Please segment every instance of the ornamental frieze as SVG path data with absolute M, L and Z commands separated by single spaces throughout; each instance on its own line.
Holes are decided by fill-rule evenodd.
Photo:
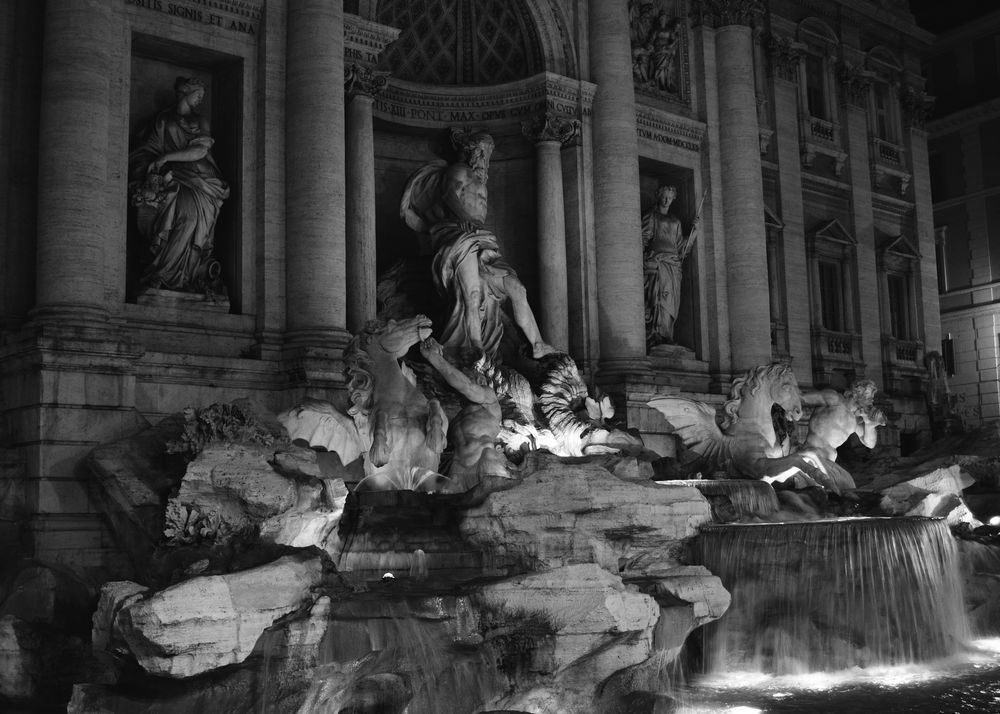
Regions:
M 764 10 L 764 4 L 762 0 L 696 0 L 694 5 L 696 17 L 700 24 L 718 28 L 731 25 L 751 25 Z
M 394 77 L 376 99 L 373 109 L 375 117 L 394 122 L 417 126 L 432 127 L 451 126 L 455 124 L 498 124 L 506 122 L 528 120 L 541 111 L 572 118 L 590 115 L 596 85 L 546 72 L 530 78 L 491 87 L 487 90 L 481 87 L 430 86 L 408 82 Z
M 638 139 L 673 146 L 694 152 L 700 152 L 705 135 L 706 127 L 704 123 L 676 115 L 670 115 L 647 106 L 638 106 L 636 114 L 636 127 Z

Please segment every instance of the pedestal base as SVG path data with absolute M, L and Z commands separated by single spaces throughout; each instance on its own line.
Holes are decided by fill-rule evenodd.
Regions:
M 228 298 L 221 296 L 211 297 L 205 294 L 152 288 L 146 288 L 137 296 L 137 303 L 143 306 L 181 308 L 223 314 L 228 314 L 230 310 L 230 304 Z

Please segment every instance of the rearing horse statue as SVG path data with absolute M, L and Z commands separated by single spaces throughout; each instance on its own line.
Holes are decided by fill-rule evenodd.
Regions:
M 351 342 L 344 355 L 349 403 L 346 415 L 328 401 L 309 399 L 277 416 L 292 438 L 337 453 L 344 464 L 363 456 L 365 478 L 358 484 L 361 489 L 382 490 L 434 490 L 441 476 L 438 472 L 441 454 L 445 446 L 448 420 L 437 400 L 427 399 L 416 385 L 415 375 L 402 360 L 410 347 L 431 336 L 431 321 L 423 315 L 404 320 L 372 321 Z
M 782 408 L 789 421 L 795 422 L 802 416 L 802 397 L 795 377 L 789 365 L 773 364 L 753 368 L 733 381 L 728 401 L 724 404 L 722 425 L 717 424 L 715 409 L 707 404 L 679 397 L 665 397 L 652 400 L 648 403 L 662 413 L 675 433 L 691 451 L 705 458 L 711 468 L 726 471 L 730 477 L 760 479 L 768 482 L 783 481 L 799 475 L 809 482 L 826 482 L 819 462 L 809 450 L 790 454 L 787 442 L 776 433 L 772 419 L 772 407 L 776 404 Z

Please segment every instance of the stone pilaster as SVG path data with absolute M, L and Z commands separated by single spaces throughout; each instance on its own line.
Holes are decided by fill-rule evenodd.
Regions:
M 716 27 L 715 33 L 720 125 L 719 137 L 722 172 L 723 213 L 726 241 L 726 260 L 730 322 L 730 346 L 734 372 L 771 362 L 769 297 L 767 280 L 766 241 L 756 99 L 754 90 L 752 34 L 749 24 L 761 7 L 759 0 L 703 0 L 700 5 L 703 21 Z
M 345 69 L 346 115 L 346 176 L 347 186 L 346 209 L 347 309 L 347 328 L 352 334 L 360 331 L 366 322 L 376 316 L 376 252 L 374 142 L 372 110 L 374 98 L 387 84 L 387 74 L 352 62 Z
M 548 343 L 561 350 L 569 349 L 568 308 L 568 275 L 566 241 L 566 228 L 561 155 L 561 147 L 576 137 L 579 130 L 579 122 L 546 112 L 543 116 L 522 123 L 523 133 L 535 142 L 537 179 L 537 217 L 539 260 L 540 265 L 541 329 L 544 338 Z
M 111 44 L 118 39 L 113 32 L 113 7 L 102 0 L 53 0 L 46 4 L 39 140 L 38 238 L 35 321 L 77 325 L 105 323 L 108 313 L 104 298 L 105 250 L 124 248 L 109 244 L 104 228 L 112 223 L 106 187 L 117 185 L 108 176 L 111 57 Z
M 841 97 L 844 104 L 848 161 L 851 189 L 851 200 L 855 237 L 857 241 L 856 259 L 857 295 L 856 303 L 862 307 L 856 312 L 861 318 L 856 330 L 861 336 L 863 357 L 865 364 L 865 377 L 874 380 L 882 389 L 883 383 L 882 356 L 882 331 L 879 290 L 881 279 L 878 273 L 875 248 L 872 172 L 869 151 L 868 119 L 866 109 L 870 80 L 862 73 L 846 64 L 837 69 L 841 85 Z
M 293 357 L 318 357 L 315 366 L 328 361 L 346 344 L 345 165 L 344 88 L 335 78 L 344 76 L 344 42 L 343 3 L 324 0 L 299 0 L 288 4 L 287 25 L 286 106 L 286 338 Z M 306 379 L 313 368 L 305 364 Z
M 649 372 L 649 363 L 646 354 L 642 281 L 641 218 L 635 104 L 627 8 L 624 2 L 591 3 L 589 19 L 590 63 L 597 88 L 593 104 L 594 201 L 600 346 L 601 355 L 599 368 L 602 379 L 615 380 Z
M 800 384 L 810 384 L 812 380 L 812 359 L 811 320 L 809 300 L 795 299 L 809 294 L 809 271 L 804 240 L 800 239 L 805 233 L 799 134 L 798 91 L 798 55 L 785 40 L 776 39 L 771 45 L 771 66 L 774 78 L 775 126 L 775 139 L 778 161 L 780 216 L 784 224 L 783 235 L 784 266 L 780 268 L 785 271 L 790 354 L 795 356 L 794 366 Z
M 919 97 L 921 108 L 917 110 L 903 106 L 910 125 L 906 138 L 911 159 L 913 201 L 917 248 L 921 256 L 919 283 L 917 299 L 925 331 L 923 337 L 926 351 L 939 350 L 942 338 L 940 304 L 937 279 L 933 203 L 929 170 L 929 159 L 927 145 L 927 134 L 922 124 L 930 108 L 928 99 L 924 95 Z

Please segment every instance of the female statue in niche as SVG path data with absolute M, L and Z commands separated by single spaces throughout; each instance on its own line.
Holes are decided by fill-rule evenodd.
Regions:
M 656 203 L 642 218 L 642 241 L 644 252 L 644 274 L 645 318 L 648 347 L 673 343 L 673 330 L 679 308 L 683 264 L 700 232 L 701 207 L 704 201 L 703 196 L 689 235 L 684 237 L 680 220 L 668 212 L 677 195 L 677 188 L 671 185 L 663 185 L 656 190 Z
M 225 292 L 220 277 L 220 265 L 212 257 L 215 227 L 220 208 L 230 192 L 211 154 L 213 143 L 207 118 L 195 112 L 207 93 L 204 83 L 196 78 L 178 77 L 175 83 L 176 104 L 158 113 L 140 135 L 140 140 L 129 156 L 129 191 L 131 204 L 137 208 L 137 226 L 151 254 L 140 279 L 143 287 L 212 294 Z

